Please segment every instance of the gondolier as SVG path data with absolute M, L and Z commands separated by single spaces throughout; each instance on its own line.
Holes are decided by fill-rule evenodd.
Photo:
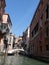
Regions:
M 4 39 L 4 49 L 7 50 L 8 45 L 8 41 L 6 37 Z

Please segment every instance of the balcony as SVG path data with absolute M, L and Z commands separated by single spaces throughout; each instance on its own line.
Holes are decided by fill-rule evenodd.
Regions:
M 0 21 L 0 30 L 2 34 L 7 33 L 9 33 L 10 30 L 12 25 L 10 18 L 8 14 L 4 14 L 2 17 L 2 21 Z

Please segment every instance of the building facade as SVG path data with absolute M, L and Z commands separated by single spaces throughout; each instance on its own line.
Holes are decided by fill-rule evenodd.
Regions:
M 23 46 L 26 54 L 28 55 L 29 50 L 29 46 L 30 36 L 30 25 L 23 34 Z
M 0 0 L 0 20 L 1 18 L 1 17 L 5 12 L 6 3 L 5 0 Z
M 22 36 L 20 36 L 16 38 L 15 42 L 17 46 L 17 48 L 21 48 L 22 47 L 23 39 L 22 41 Z
M 34 56 L 32 55 L 36 56 L 45 57 L 49 57 L 49 0 L 40 0 L 40 1 L 37 8 L 33 18 L 30 25 L 30 42 L 29 46 L 30 50 L 30 55 Z
M 2 16 L 5 12 L 5 7 L 6 5 L 5 0 L 3 1 L 4 0 L 0 0 L 0 26 L 2 22 Z M 2 36 L 2 34 L 0 30 L 0 39 Z
M 8 50 L 10 50 L 14 49 L 15 45 L 15 36 L 11 33 L 7 36 L 8 42 Z
M 9 33 L 12 25 L 11 20 L 9 14 L 6 14 L 5 11 L 6 4 L 5 0 L 0 0 L 0 47 L 2 46 L 2 42 L 4 45 L 4 40 L 3 40 L 6 36 L 7 38 L 7 36 Z M 1 49 L 2 49 L 3 48 L 1 48 Z

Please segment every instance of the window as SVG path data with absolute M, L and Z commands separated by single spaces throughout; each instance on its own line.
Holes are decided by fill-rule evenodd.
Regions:
M 40 50 L 42 53 L 42 46 L 40 46 Z
M 45 0 L 40 0 L 42 5 L 43 5 L 43 4 Z
M 38 29 L 38 23 L 37 23 L 33 31 L 32 32 L 32 37 L 37 33 Z
M 2 18 L 0 14 L 0 22 Z
M 46 50 L 49 51 L 49 45 L 46 45 Z
M 43 4 L 43 0 L 41 0 L 41 4 Z
M 48 19 L 49 17 L 49 4 L 47 5 L 46 14 L 46 19 Z
M 1 1 L 0 3 L 0 10 L 1 8 Z
M 48 36 L 48 26 L 46 29 L 46 36 Z
M 11 36 L 9 42 L 10 44 L 11 42 Z
M 40 37 L 42 40 L 42 30 L 40 33 Z
M 1 0 L 4 2 L 5 2 L 5 0 Z
M 38 29 L 38 22 L 34 29 L 35 31 L 35 35 L 37 33 Z
M 0 9 L 1 11 L 1 7 L 0 5 Z
M 7 29 L 7 24 L 4 24 L 4 29 Z
M 5 0 L 2 0 L 3 3 L 5 3 Z
M 34 35 L 33 34 L 33 30 L 32 33 L 32 38 Z

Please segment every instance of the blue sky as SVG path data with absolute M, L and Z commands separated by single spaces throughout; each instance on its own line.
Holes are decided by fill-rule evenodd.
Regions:
M 5 12 L 9 14 L 11 19 L 12 25 L 12 26 L 11 30 L 13 34 L 15 34 L 16 37 L 22 35 L 23 33 L 27 28 L 30 24 L 36 9 L 39 2 L 39 0 L 6 0 L 6 5 Z

